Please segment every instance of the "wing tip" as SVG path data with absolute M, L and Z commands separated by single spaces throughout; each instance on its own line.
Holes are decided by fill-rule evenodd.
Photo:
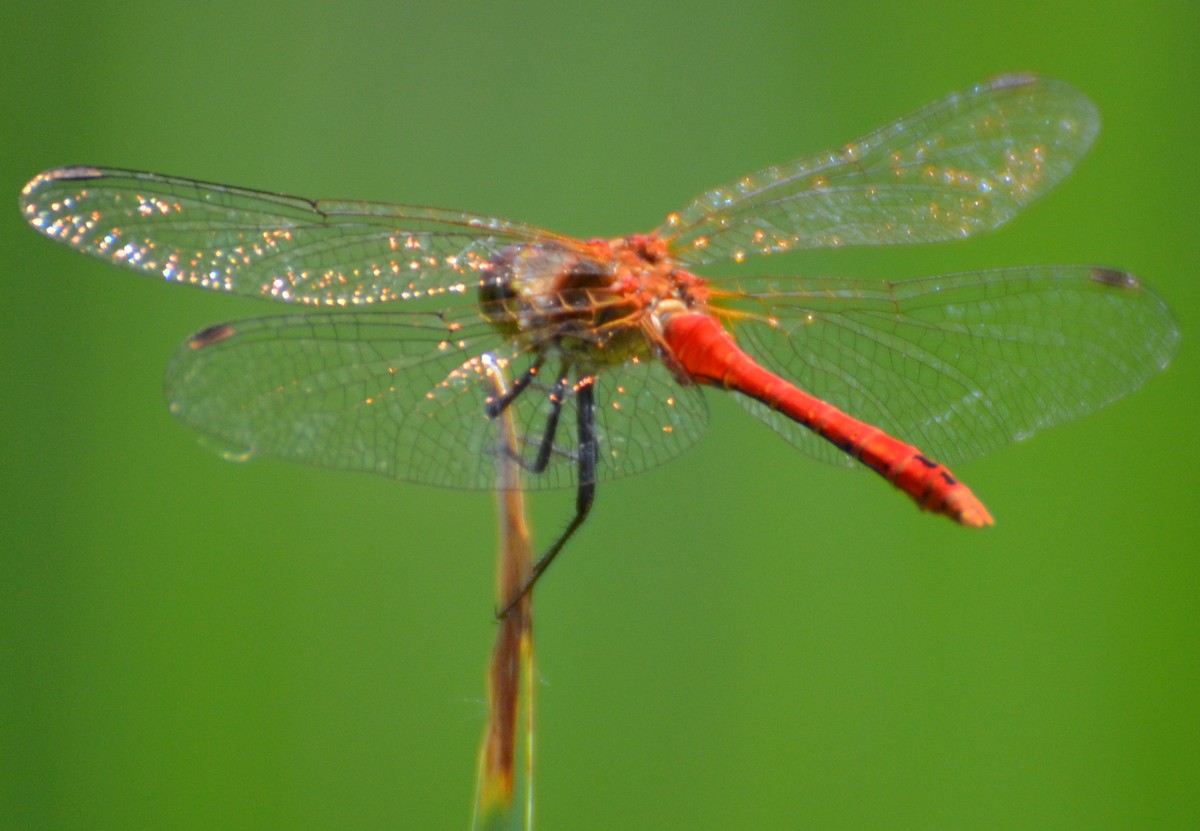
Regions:
M 236 328 L 230 324 L 218 324 L 206 328 L 198 332 L 187 340 L 188 349 L 195 350 L 203 349 L 226 340 L 236 334 Z
M 1106 267 L 1093 267 L 1088 275 L 1092 281 L 1103 285 L 1132 290 L 1138 290 L 1142 288 L 1142 284 L 1134 274 L 1117 269 Z
M 1057 99 L 1053 105 L 1060 114 L 1056 121 L 1056 129 L 1061 134 L 1059 138 L 1070 144 L 1078 144 L 1082 151 L 1086 151 L 1094 141 L 1101 125 L 1098 107 L 1087 96 L 1068 82 L 1038 75 L 1032 72 L 1021 71 L 995 76 L 980 84 L 975 90 L 994 92 L 1014 91 L 1018 94 L 1031 94 L 1050 99 Z
M 20 193 L 20 203 L 23 213 L 30 217 L 36 216 L 40 209 L 37 202 L 37 196 L 44 188 L 51 187 L 60 182 L 86 181 L 102 177 L 105 173 L 98 168 L 86 166 L 69 166 L 44 171 L 36 175 L 23 186 Z
M 41 172 L 31 179 L 22 190 L 22 194 L 27 194 L 46 184 L 61 181 L 72 181 L 96 179 L 101 177 L 105 174 L 101 169 L 90 166 L 67 166 Z
M 1037 83 L 1042 79 L 1034 73 L 1025 71 L 1007 73 L 992 77 L 982 85 L 986 88 L 993 90 L 1015 89 L 1032 85 Z

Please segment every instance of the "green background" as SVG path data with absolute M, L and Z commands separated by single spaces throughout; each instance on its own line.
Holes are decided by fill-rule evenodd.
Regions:
M 1136 271 L 1170 300 L 1184 336 L 1176 362 L 1138 394 L 1104 412 L 957 469 L 998 518 L 995 529 L 973 533 L 920 513 L 874 477 L 841 472 L 803 459 L 733 403 L 712 394 L 713 427 L 698 448 L 664 468 L 602 488 L 594 515 L 537 592 L 539 817 L 543 828 L 1200 828 L 1200 598 L 1197 409 L 1200 7 L 1195 3 L 1004 2 L 761 4 L 723 1 L 663 6 L 593 2 L 531 5 L 150 3 L 37 5 L 8 9 L 0 44 L 0 186 L 11 206 L 0 214 L 3 448 L 0 550 L 0 826 L 6 829 L 461 828 L 468 822 L 491 624 L 495 521 L 490 497 L 275 463 L 224 464 L 165 412 L 159 380 L 169 354 L 186 335 L 212 322 L 273 311 L 261 304 L 142 280 L 50 244 L 25 227 L 15 207 L 20 186 L 40 169 L 78 163 L 130 166 L 292 193 L 442 205 L 512 217 L 586 237 L 647 230 L 703 189 L 765 165 L 835 146 L 937 97 L 1003 71 L 1030 69 L 1071 81 L 1096 100 L 1106 124 L 1092 154 L 1063 186 L 1002 231 L 959 245 L 777 258 L 773 270 L 900 277 L 1009 264 L 1095 261 Z M 544 537 L 565 521 L 570 495 L 539 497 L 534 521 Z

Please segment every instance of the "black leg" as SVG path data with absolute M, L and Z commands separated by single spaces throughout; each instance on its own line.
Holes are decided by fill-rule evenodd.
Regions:
M 563 402 L 569 385 L 568 377 L 563 373 L 548 396 L 551 406 L 534 461 L 528 463 L 523 456 L 520 448 L 509 447 L 508 451 L 511 456 L 524 470 L 537 474 L 544 472 L 552 454 Z M 489 397 L 486 409 L 488 417 L 494 419 L 516 399 L 517 394 L 528 388 L 529 382 L 536 376 L 540 361 L 540 357 L 538 363 L 531 367 L 510 389 L 501 399 Z
M 551 411 L 547 418 L 546 425 L 536 458 L 531 465 L 526 466 L 529 471 L 535 474 L 539 474 L 545 471 L 552 453 L 558 424 L 561 415 L 563 401 L 566 395 L 569 384 L 567 376 L 562 374 L 550 395 Z
M 489 394 L 486 401 L 486 414 L 489 419 L 494 419 L 508 407 L 529 385 L 539 372 L 544 359 L 543 355 L 539 353 L 530 366 L 512 385 L 500 398 Z
M 598 457 L 594 387 L 594 380 L 591 376 L 581 379 L 576 394 L 576 401 L 578 420 L 578 463 L 579 479 L 575 515 L 558 538 L 533 566 L 529 577 L 520 590 L 497 614 L 497 618 L 504 618 L 532 588 L 570 538 L 586 519 L 594 500 L 596 485 L 596 468 Z
M 510 448 L 509 452 L 522 468 L 533 473 L 541 473 L 547 467 L 553 446 L 567 385 L 567 379 L 564 373 L 559 379 L 550 396 L 551 408 L 535 460 L 531 464 L 525 461 L 518 448 Z M 529 386 L 539 373 L 545 357 L 539 353 L 530 366 L 512 385 L 502 396 L 488 396 L 485 407 L 485 413 L 489 419 L 495 419 L 511 405 Z

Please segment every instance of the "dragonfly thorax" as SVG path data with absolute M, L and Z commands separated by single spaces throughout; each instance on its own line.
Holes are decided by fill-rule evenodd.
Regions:
M 479 288 L 480 311 L 498 330 L 530 351 L 563 353 L 569 360 L 595 366 L 625 362 L 636 356 L 649 356 L 658 342 L 654 312 L 661 302 L 680 303 L 682 291 L 658 238 L 632 236 L 611 241 L 599 240 L 573 245 L 556 241 L 507 247 L 491 260 Z

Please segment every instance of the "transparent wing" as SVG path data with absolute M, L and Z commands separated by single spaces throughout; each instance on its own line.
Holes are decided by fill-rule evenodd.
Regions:
M 166 393 L 171 411 L 185 423 L 221 444 L 234 459 L 260 455 L 338 469 L 368 471 L 411 481 L 447 487 L 490 489 L 495 485 L 496 425 L 485 416 L 485 401 L 494 389 L 483 354 L 487 353 L 515 379 L 527 369 L 532 359 L 495 334 L 478 316 L 345 311 L 340 313 L 279 316 L 222 324 L 202 331 L 179 347 L 167 371 Z M 599 478 L 607 479 L 644 470 L 677 455 L 696 441 L 707 423 L 707 411 L 697 389 L 680 387 L 659 362 L 638 362 L 597 376 Z M 511 405 L 524 459 L 533 460 L 544 438 L 556 379 L 548 365 Z M 534 489 L 571 486 L 575 481 L 577 431 L 572 386 L 568 386 L 548 468 L 542 474 L 523 477 L 523 487 Z
M 1066 176 L 1091 145 L 1100 123 L 1094 104 L 1066 83 L 1022 75 L 1000 77 L 947 97 L 837 150 L 762 170 L 705 193 L 675 215 L 659 230 L 682 262 L 697 264 L 805 248 L 933 242 L 960 238 L 999 226 Z
M 505 220 L 433 208 L 305 199 L 142 172 L 74 166 L 50 171 L 36 176 L 22 191 L 21 204 L 25 219 L 45 236 L 115 265 L 172 281 L 248 296 L 323 306 L 347 306 L 435 296 L 462 295 L 478 283 L 478 268 L 508 243 L 554 240 L 569 246 L 571 241 L 545 230 Z
M 748 314 L 732 324 L 740 345 L 760 363 L 857 418 L 880 427 L 947 464 L 971 458 L 1096 409 L 1135 390 L 1169 363 L 1180 337 L 1170 310 L 1158 296 L 1123 271 L 1082 266 L 1038 266 L 961 274 L 889 283 L 832 279 L 742 281 L 742 292 L 723 296 L 720 303 Z M 804 452 L 835 464 L 851 464 L 843 453 L 773 411 L 738 395 L 738 400 Z

